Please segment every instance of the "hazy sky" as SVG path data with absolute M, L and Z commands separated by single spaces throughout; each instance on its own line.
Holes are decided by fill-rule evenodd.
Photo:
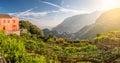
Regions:
M 54 27 L 54 26 L 59 24 L 61 22 L 66 18 L 70 16 L 71 16 L 79 14 L 92 12 L 96 10 L 103 10 L 110 9 L 115 7 L 119 7 L 119 3 L 120 1 L 118 0 L 0 0 L 0 14 L 9 14 L 14 16 L 18 16 L 20 19 L 31 20 L 29 21 L 33 23 L 33 24 L 37 24 L 35 25 L 42 27 L 40 28 L 49 27 Z

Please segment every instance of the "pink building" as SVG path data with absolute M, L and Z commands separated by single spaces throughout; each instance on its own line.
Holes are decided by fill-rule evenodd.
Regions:
M 0 14 L 0 30 L 3 30 L 7 33 L 5 34 L 9 34 L 14 33 L 19 35 L 18 30 L 19 32 L 19 18 L 15 17 L 11 17 L 10 15 L 4 14 Z

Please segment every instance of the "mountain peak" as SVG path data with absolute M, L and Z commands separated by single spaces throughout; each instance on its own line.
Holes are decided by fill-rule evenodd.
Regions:
M 52 29 L 55 30 L 59 32 L 63 32 L 74 33 L 78 31 L 82 28 L 87 25 L 89 25 L 95 22 L 97 18 L 101 15 L 101 12 L 97 11 L 97 13 L 95 10 L 95 12 L 83 14 L 77 15 L 70 17 L 66 18 L 62 23 Z
M 120 23 L 120 8 L 114 8 L 116 9 L 112 9 L 105 12 L 98 18 L 96 23 Z
M 79 36 L 79 39 L 91 39 L 97 35 L 95 34 L 110 32 L 108 31 L 120 30 L 120 8 L 115 8 L 117 9 L 113 9 L 106 11 L 103 13 L 101 15 L 96 21 L 94 24 L 84 27 L 79 31 L 76 33 L 75 32 L 77 39 Z

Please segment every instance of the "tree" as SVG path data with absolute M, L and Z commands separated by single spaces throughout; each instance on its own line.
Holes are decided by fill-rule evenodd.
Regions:
M 34 25 L 28 21 L 20 21 L 20 29 L 27 29 L 31 34 L 35 34 L 39 37 L 44 37 L 44 34 L 42 30 L 35 25 Z

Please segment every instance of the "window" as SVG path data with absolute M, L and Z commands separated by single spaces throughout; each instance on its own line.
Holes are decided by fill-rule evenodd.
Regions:
M 13 20 L 13 23 L 15 23 L 15 20 Z
M 13 29 L 11 30 L 16 31 L 17 29 L 17 25 L 13 25 L 12 27 Z
M 8 20 L 8 23 L 10 23 L 10 20 Z
M 4 20 L 4 23 L 6 23 L 6 20 Z

